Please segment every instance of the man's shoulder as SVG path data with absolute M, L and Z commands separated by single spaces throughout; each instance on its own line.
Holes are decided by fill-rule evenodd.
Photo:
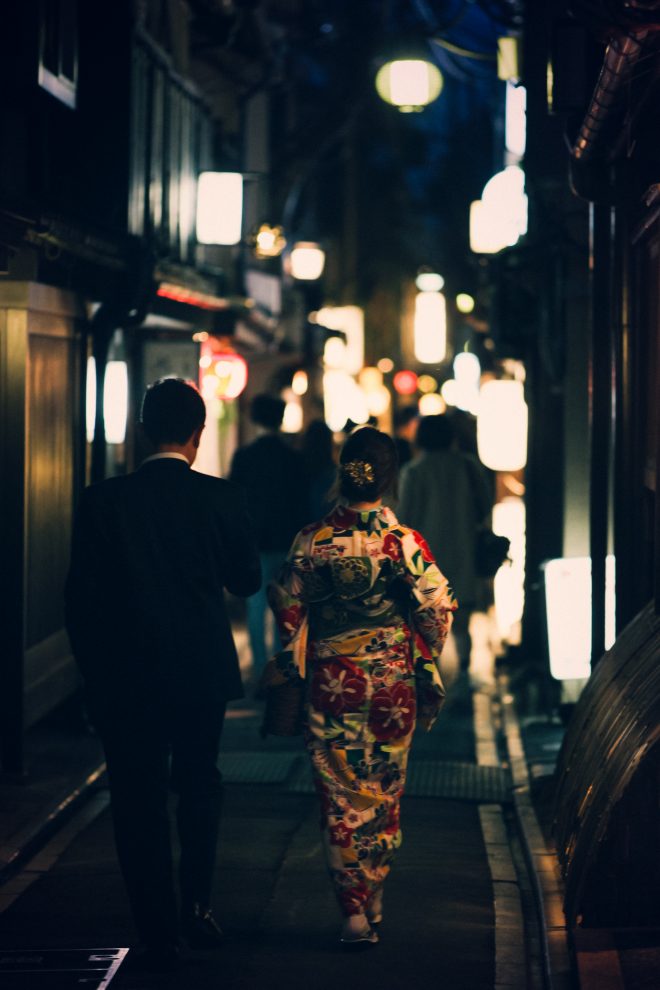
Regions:
M 242 490 L 238 484 L 228 479 L 210 475 L 192 469 L 189 473 L 189 483 L 205 496 L 211 498 L 223 500 L 232 502 L 242 496 Z

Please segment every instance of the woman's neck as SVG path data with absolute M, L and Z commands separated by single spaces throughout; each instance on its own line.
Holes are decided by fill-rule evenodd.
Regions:
M 366 511 L 375 509 L 380 507 L 382 503 L 382 499 L 379 498 L 378 500 L 370 502 L 349 502 L 349 508 L 359 511 Z

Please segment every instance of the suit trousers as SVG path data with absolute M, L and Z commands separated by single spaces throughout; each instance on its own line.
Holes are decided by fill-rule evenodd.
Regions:
M 105 751 L 117 854 L 139 937 L 145 945 L 157 947 L 176 943 L 179 928 L 168 807 L 170 789 L 178 794 L 176 814 L 180 848 L 179 881 L 182 914 L 190 912 L 196 903 L 209 908 L 224 787 L 217 761 L 226 705 L 212 706 L 207 702 L 181 704 L 173 702 L 146 703 L 139 713 L 123 710 L 98 720 Z

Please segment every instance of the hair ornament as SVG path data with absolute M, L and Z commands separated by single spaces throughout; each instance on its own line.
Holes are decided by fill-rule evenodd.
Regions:
M 346 463 L 341 466 L 342 473 L 350 478 L 352 482 L 360 486 L 364 486 L 374 482 L 375 478 L 375 473 L 372 464 L 366 461 L 354 459 Z

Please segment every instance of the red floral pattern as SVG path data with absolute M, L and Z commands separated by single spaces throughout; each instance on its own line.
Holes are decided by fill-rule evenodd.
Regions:
M 360 882 L 347 889 L 342 890 L 338 892 L 338 898 L 345 913 L 348 915 L 358 914 L 364 912 L 369 896 L 369 891 L 367 886 L 364 882 Z
M 382 687 L 373 695 L 369 719 L 369 726 L 376 739 L 381 742 L 403 738 L 411 732 L 414 724 L 416 707 L 414 694 L 410 687 L 405 683 L 400 682 L 391 687 Z
M 438 657 L 451 623 L 451 612 L 455 606 L 446 581 L 437 568 L 425 539 L 400 523 L 388 508 L 358 513 L 341 504 L 323 520 L 305 528 L 295 542 L 278 583 L 271 588 L 270 601 L 282 628 L 291 663 L 310 684 L 305 735 L 320 803 L 325 854 L 339 904 L 346 916 L 363 912 L 371 895 L 382 886 L 401 841 L 399 805 L 405 785 L 408 748 L 417 716 L 429 727 L 439 706 Z M 371 583 L 346 604 L 331 589 L 324 598 L 309 595 L 309 571 L 331 571 L 327 564 L 351 557 L 366 561 Z M 409 618 L 406 622 L 388 600 L 392 577 L 399 579 L 399 589 L 409 589 Z
M 423 536 L 416 531 L 412 530 L 412 533 L 422 553 L 423 560 L 427 562 L 435 562 L 430 548 Z
M 344 823 L 341 822 L 329 827 L 330 840 L 331 844 L 346 848 L 350 847 L 353 835 L 353 830 L 348 828 Z
M 391 559 L 395 561 L 398 561 L 402 559 L 402 550 L 400 541 L 396 536 L 389 532 L 384 538 L 382 546 L 382 552 Z
M 336 717 L 346 712 L 358 710 L 365 699 L 367 684 L 366 679 L 359 669 L 346 658 L 337 658 L 331 662 L 320 664 L 314 672 L 311 689 L 311 698 L 313 707 L 322 712 L 326 712 Z
M 280 631 L 283 635 L 283 639 L 288 640 L 294 635 L 300 624 L 302 619 L 302 606 L 291 605 L 293 606 L 279 610 L 277 617 L 278 625 Z
M 355 513 L 346 507 L 339 504 L 331 513 L 327 520 L 335 530 L 346 530 L 352 527 L 355 523 Z

